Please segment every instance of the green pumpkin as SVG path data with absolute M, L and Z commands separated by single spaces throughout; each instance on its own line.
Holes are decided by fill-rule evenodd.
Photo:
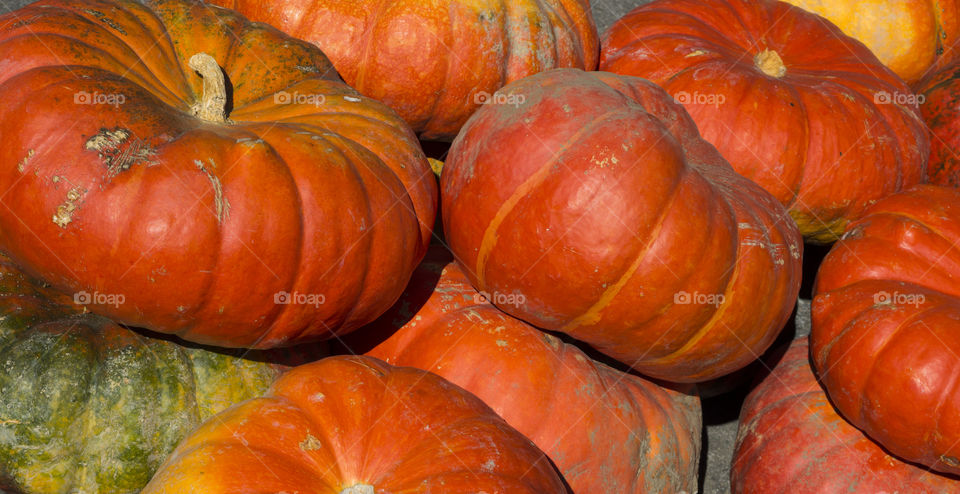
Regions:
M 0 258 L 0 491 L 32 493 L 138 493 L 176 444 L 203 420 L 237 402 L 261 395 L 281 372 L 282 367 L 199 348 L 191 348 L 166 340 L 147 337 L 119 326 L 103 317 L 83 312 L 61 295 L 56 303 L 53 294 L 16 271 L 6 258 Z

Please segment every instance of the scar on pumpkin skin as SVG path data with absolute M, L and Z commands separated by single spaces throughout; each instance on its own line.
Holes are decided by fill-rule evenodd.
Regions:
M 35 149 L 29 149 L 25 157 L 19 162 L 18 167 L 18 172 L 23 173 L 25 169 L 25 166 L 29 163 L 30 159 L 35 155 Z
M 210 181 L 213 187 L 215 195 L 214 199 L 218 223 L 222 223 L 224 218 L 229 216 L 230 203 L 224 195 L 221 181 L 206 168 L 200 160 L 195 160 L 194 162 L 198 169 L 204 173 Z M 216 166 L 212 159 L 209 159 L 211 166 L 216 169 Z
M 156 154 L 154 150 L 141 140 L 135 138 L 131 140 L 132 134 L 129 130 L 122 128 L 116 128 L 112 130 L 102 129 L 95 135 L 86 141 L 84 146 L 86 150 L 96 151 L 107 169 L 108 178 L 111 178 L 128 169 L 135 164 L 144 163 L 148 166 L 156 164 L 151 158 Z
M 79 187 L 75 187 L 68 192 L 64 203 L 57 207 L 56 213 L 53 216 L 52 221 L 60 227 L 63 228 L 72 221 L 72 214 L 77 209 L 79 201 L 82 197 L 84 190 Z
M 307 451 L 318 450 L 322 448 L 322 443 L 315 437 L 308 433 L 305 439 L 299 443 L 300 450 Z

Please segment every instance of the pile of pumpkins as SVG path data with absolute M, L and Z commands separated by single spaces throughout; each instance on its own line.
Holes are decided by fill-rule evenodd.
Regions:
M 960 88 L 960 4 L 955 3 L 743 0 L 655 0 L 632 11 L 599 36 L 587 0 L 392 0 L 42 0 L 0 17 L 0 468 L 0 490 L 27 493 L 581 493 L 696 493 L 702 422 L 699 388 L 764 358 L 744 406 L 730 475 L 733 492 L 960 492 Z M 793 313 L 800 288 L 804 244 L 832 245 L 815 278 L 811 334 L 780 350 L 769 349 Z

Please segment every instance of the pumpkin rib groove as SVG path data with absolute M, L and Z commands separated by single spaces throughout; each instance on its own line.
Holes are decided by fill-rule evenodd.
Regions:
M 740 44 L 725 36 L 712 25 L 706 22 L 703 18 L 695 16 L 690 13 L 658 8 L 652 8 L 644 11 L 643 16 L 665 15 L 672 17 L 681 17 L 700 26 L 709 30 L 712 36 L 708 38 L 695 38 L 689 35 L 681 35 L 680 37 L 696 43 L 708 42 L 722 48 L 727 51 L 735 51 L 741 48 Z M 636 47 L 645 45 L 644 41 L 669 36 L 669 33 L 663 33 L 637 39 L 623 45 L 625 49 L 621 51 L 624 52 L 609 59 L 610 63 L 614 63 L 618 60 L 622 59 L 625 54 L 631 51 L 636 51 Z M 638 15 L 634 13 L 628 13 L 622 18 L 625 23 Z M 722 45 L 725 41 L 729 46 Z
M 85 39 L 74 36 L 48 31 L 42 31 L 36 32 L 31 30 L 26 33 L 9 37 L 0 42 L 0 46 L 26 38 L 38 38 L 49 37 L 62 39 L 81 46 L 88 50 L 99 52 L 104 59 L 128 68 L 124 74 L 116 73 L 119 77 L 132 81 L 137 85 L 149 90 L 149 92 L 171 106 L 175 106 L 170 101 L 182 102 L 186 105 L 184 98 L 171 90 L 149 68 L 144 60 L 133 48 L 120 38 L 99 26 L 94 22 L 72 10 L 58 8 L 56 9 L 66 14 L 73 14 L 76 19 L 88 24 L 93 28 L 117 40 L 119 45 L 124 48 L 135 58 L 134 63 L 144 70 L 134 70 L 125 63 L 121 63 L 115 56 L 98 47 L 87 43 Z M 96 65 L 89 65 L 90 68 L 107 71 Z M 136 74 L 135 80 L 125 75 L 129 73 Z M 54 68 L 63 65 L 49 65 Z
M 121 64 L 114 56 L 99 48 L 88 44 L 83 40 L 73 37 L 60 34 L 50 33 L 40 33 L 36 35 L 27 33 L 0 40 L 0 48 L 7 49 L 4 45 L 10 44 L 17 41 L 36 38 L 40 40 L 39 35 L 65 40 L 73 44 L 81 45 L 87 50 L 101 53 L 103 58 L 119 65 Z M 152 95 L 163 92 L 157 89 L 145 79 L 138 82 L 124 76 L 110 72 L 93 65 L 86 66 L 72 65 L 67 66 L 55 64 L 48 65 L 33 67 L 28 70 L 17 73 L 14 77 L 29 73 L 31 71 L 39 69 L 48 68 L 58 70 L 65 67 L 70 71 L 69 67 L 83 67 L 117 76 L 124 80 L 129 81 L 148 90 Z M 6 84 L 11 78 L 0 80 L 0 84 Z M 142 77 L 137 71 L 131 72 Z M 168 100 L 163 100 L 165 104 L 169 104 Z
M 331 473 L 338 477 L 344 477 L 344 473 L 340 467 L 343 459 L 337 453 L 337 449 L 324 429 L 312 415 L 303 412 L 309 408 L 309 404 L 303 403 L 299 396 L 295 397 L 287 395 L 278 396 L 268 392 L 261 399 L 270 401 L 277 405 L 282 406 L 290 412 L 297 415 L 312 428 L 316 434 L 310 434 L 313 438 L 322 443 L 336 460 L 326 468 L 318 462 L 310 455 L 300 451 L 295 456 L 286 451 L 275 448 L 270 445 L 257 445 L 265 451 L 274 452 L 278 455 L 284 457 L 294 457 L 300 460 L 301 465 L 307 464 L 312 466 L 323 474 L 316 477 L 324 481 Z M 328 483 L 332 490 L 337 490 L 337 487 Z M 221 427 L 229 427 L 221 421 Z M 247 445 L 237 441 L 246 447 Z M 352 448 L 358 445 L 351 445 Z
M 675 350 L 668 354 L 651 359 L 644 359 L 644 365 L 666 365 L 680 358 L 686 353 L 696 348 L 697 344 L 704 338 L 714 329 L 716 325 L 723 323 L 722 318 L 729 306 L 728 304 L 721 304 L 721 306 L 716 308 L 708 321 L 701 325 L 692 335 L 688 335 L 684 344 Z M 724 296 L 730 295 L 734 284 L 738 280 L 740 271 L 741 263 L 737 263 L 732 267 L 732 272 L 724 292 Z M 748 348 L 750 347 L 738 338 L 738 344 Z M 737 334 L 724 324 L 725 328 L 732 334 Z M 764 336 L 761 332 L 758 336 Z
M 342 133 L 334 132 L 331 128 L 317 124 L 293 120 L 295 117 L 279 120 L 276 122 L 293 125 L 303 129 L 315 128 L 320 131 L 312 133 L 320 137 L 325 141 L 329 142 L 328 134 L 333 134 L 336 138 L 359 148 L 365 148 L 362 144 L 351 137 Z M 410 206 L 404 205 L 405 208 L 412 213 L 416 213 L 415 204 L 410 196 L 408 187 L 406 196 L 392 195 L 395 202 L 403 203 L 405 198 L 410 200 Z M 394 170 L 389 167 L 381 160 L 379 160 L 385 171 L 389 171 L 392 176 L 396 177 L 399 182 L 403 183 L 402 177 Z M 423 182 L 431 179 L 433 175 L 421 175 L 412 185 L 418 185 Z M 357 165 L 352 158 L 348 158 L 343 149 L 337 149 L 337 152 L 350 161 L 356 170 Z M 361 163 L 368 170 L 373 171 L 369 164 Z M 382 184 L 386 186 L 378 176 L 378 181 Z M 363 184 L 364 190 L 366 190 L 366 184 Z
M 455 71 L 453 67 L 454 57 L 446 56 L 446 69 L 442 71 L 443 75 L 443 82 L 438 89 L 438 92 L 434 94 L 425 113 L 427 115 L 424 127 L 430 127 L 437 117 L 437 112 L 440 102 L 447 93 L 447 88 L 451 78 Z M 449 32 L 444 34 L 444 39 L 441 43 L 445 48 L 450 46 L 448 35 L 454 32 L 453 28 L 454 20 L 453 16 L 449 14 L 450 7 L 453 2 L 448 2 L 447 8 L 448 12 L 446 21 L 449 27 Z M 368 48 L 373 41 L 371 36 L 366 36 Z M 435 34 L 430 33 L 431 37 L 439 41 Z M 360 70 L 365 70 L 366 65 L 361 64 Z M 377 18 L 371 25 L 376 25 Z M 366 59 L 367 53 L 365 53 L 364 59 Z M 381 0 L 381 5 L 385 0 Z M 477 75 L 473 72 L 471 75 Z
M 793 96 L 793 101 L 795 101 L 799 109 L 800 113 L 799 117 L 803 123 L 803 135 L 797 140 L 802 147 L 798 150 L 798 154 L 804 157 L 804 162 L 809 152 L 809 148 L 811 144 L 810 138 L 811 132 L 811 123 L 809 117 L 808 105 L 799 88 L 792 85 L 784 85 Z M 792 210 L 797 204 L 801 188 L 800 183 L 792 188 L 793 197 L 789 202 L 784 204 L 788 210 Z M 819 217 L 816 217 L 818 222 L 824 223 Z
M 867 387 L 875 375 L 873 371 L 879 363 L 883 361 L 883 355 L 889 351 L 891 346 L 895 344 L 904 331 L 915 322 L 922 322 L 923 317 L 940 309 L 939 307 L 931 307 L 915 313 L 904 319 L 876 349 L 870 357 L 873 357 L 865 373 L 866 378 L 862 382 L 862 387 Z M 857 399 L 856 416 L 850 418 L 852 422 L 861 423 L 869 414 L 868 397 L 866 393 L 860 393 Z M 828 374 L 834 367 L 828 367 L 821 370 L 818 366 L 814 374 Z M 849 333 L 852 325 L 847 325 L 842 332 L 841 336 Z M 860 312 L 860 317 L 866 317 L 871 307 Z M 868 335 L 865 331 L 858 342 Z M 846 356 L 846 353 L 840 359 Z
M 553 165 L 559 162 L 563 153 L 573 147 L 577 138 L 582 136 L 614 115 L 632 110 L 630 106 L 615 108 L 597 116 L 574 133 L 561 148 L 556 151 L 551 151 L 551 157 L 537 170 L 530 174 L 529 178 L 519 185 L 497 211 L 485 230 L 477 256 L 476 273 L 478 284 L 482 286 L 486 277 L 486 259 L 497 242 L 497 231 L 499 227 L 516 206 L 527 194 L 530 190 L 536 187 L 546 180 Z
M 664 203 L 655 222 L 648 228 L 649 238 L 637 252 L 632 261 L 621 274 L 617 281 L 605 290 L 597 299 L 596 303 L 558 330 L 573 335 L 584 322 L 592 321 L 596 322 L 602 319 L 602 311 L 611 304 L 622 289 L 635 276 L 636 271 L 647 258 L 656 242 L 673 205 L 679 196 L 683 177 L 679 176 L 671 189 L 669 197 Z M 651 318 L 657 316 L 652 314 Z
M 87 23 L 92 29 L 106 35 L 115 40 L 119 46 L 126 48 L 136 59 L 136 64 L 144 69 L 143 74 L 139 71 L 132 71 L 145 81 L 151 79 L 154 84 L 149 85 L 152 94 L 157 95 L 163 94 L 172 97 L 188 106 L 186 100 L 182 97 L 187 95 L 178 95 L 166 84 L 161 81 L 156 73 L 150 69 L 142 55 L 124 39 L 105 27 L 94 18 L 89 17 L 89 12 L 73 8 L 69 4 L 56 9 L 73 14 L 77 18 Z M 140 22 L 135 16 L 128 16 L 146 33 L 147 27 Z M 75 42 L 91 48 L 82 38 L 70 37 Z M 133 68 L 124 64 L 127 68 L 127 72 L 117 75 L 124 77 Z M 129 14 L 129 11 L 122 7 L 116 9 L 121 12 Z

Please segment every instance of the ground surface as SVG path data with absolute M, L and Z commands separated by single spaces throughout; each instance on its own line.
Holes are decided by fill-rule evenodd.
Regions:
M 756 375 L 764 370 L 761 366 L 755 365 L 735 378 L 729 379 L 725 386 L 721 384 L 718 389 L 733 388 L 722 394 L 704 400 L 705 428 L 704 444 L 705 452 L 702 457 L 701 474 L 701 491 L 705 494 L 726 494 L 729 490 L 729 467 L 737 430 L 737 419 L 741 403 Z M 795 335 L 809 334 L 809 286 L 822 253 L 817 249 L 809 249 L 805 265 L 805 278 L 804 287 L 794 323 L 785 329 L 779 341 L 788 342 Z M 615 20 L 636 6 L 648 3 L 648 0 L 593 0 L 594 16 L 601 33 Z M 30 3 L 33 0 L 0 0 L 0 13 L 8 12 Z

